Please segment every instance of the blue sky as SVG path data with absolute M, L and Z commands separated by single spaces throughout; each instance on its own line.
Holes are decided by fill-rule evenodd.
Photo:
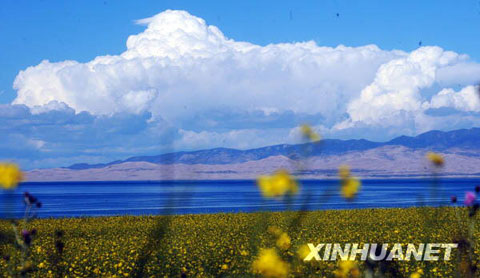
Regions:
M 178 150 L 224 147 L 247 148 L 287 142 L 295 143 L 296 125 L 309 121 L 324 137 L 386 140 L 402 134 L 413 135 L 432 129 L 450 129 L 477 126 L 480 106 L 474 92 L 480 76 L 480 1 L 300 1 L 149 1 L 21 1 L 5 0 L 0 8 L 0 44 L 0 120 L 5 124 L 0 128 L 7 138 L 0 144 L 0 158 L 16 160 L 27 168 L 61 166 L 77 162 L 103 162 L 130 156 Z

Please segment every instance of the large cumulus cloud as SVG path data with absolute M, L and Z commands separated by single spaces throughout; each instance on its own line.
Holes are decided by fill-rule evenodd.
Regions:
M 411 52 L 396 50 L 383 50 L 374 45 L 355 47 L 322 47 L 312 41 L 306 42 L 274 44 L 262 46 L 227 38 L 217 27 L 208 25 L 205 21 L 186 12 L 169 10 L 136 22 L 147 27 L 144 31 L 128 38 L 125 51 L 121 55 L 97 57 L 86 64 L 73 61 L 52 62 L 44 61 L 19 73 L 13 83 L 18 95 L 11 106 L 28 114 L 28 118 L 44 117 L 51 111 L 62 111 L 74 119 L 83 117 L 90 119 L 90 124 L 82 125 L 76 132 L 85 132 L 94 121 L 99 129 L 123 133 L 97 123 L 111 124 L 120 116 L 141 121 L 129 123 L 138 127 L 131 130 L 130 138 L 151 138 L 137 141 L 145 148 L 166 134 L 155 130 L 169 130 L 177 148 L 196 148 L 224 146 L 247 148 L 276 143 L 294 141 L 292 130 L 300 123 L 310 122 L 327 137 L 352 137 L 385 140 L 397 135 L 406 134 L 412 135 L 432 128 L 447 129 L 477 125 L 480 107 L 474 87 L 480 76 L 480 65 L 463 55 L 434 46 L 420 48 Z M 29 144 L 44 147 L 54 143 L 55 139 L 39 138 Z M 112 148 L 125 149 L 132 146 L 119 139 L 117 145 L 111 144 Z M 148 130 L 148 136 L 135 136 Z M 28 133 L 17 133 L 27 138 Z M 106 142 L 115 138 L 102 138 Z
M 63 102 L 77 111 L 87 111 L 96 115 L 109 115 L 113 113 L 151 111 L 155 117 L 161 117 L 173 124 L 180 125 L 189 121 L 193 115 L 202 115 L 203 121 L 197 123 L 200 128 L 211 128 L 217 118 L 209 120 L 204 116 L 214 111 L 238 114 L 260 112 L 264 115 L 288 113 L 320 114 L 331 123 L 345 112 L 346 103 L 372 80 L 379 66 L 393 59 L 408 55 L 400 51 L 384 51 L 373 45 L 354 48 L 341 46 L 335 48 L 321 47 L 312 42 L 268 45 L 264 47 L 244 42 L 237 42 L 226 38 L 217 27 L 206 25 L 204 20 L 182 11 L 166 11 L 151 18 L 139 21 L 148 26 L 144 32 L 128 37 L 127 50 L 119 56 L 101 56 L 87 63 L 68 61 L 56 63 L 44 62 L 19 73 L 14 84 L 18 94 L 13 103 L 30 106 L 45 105 L 54 100 Z

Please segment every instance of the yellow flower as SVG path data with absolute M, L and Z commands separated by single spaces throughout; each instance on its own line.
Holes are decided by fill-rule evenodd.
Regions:
M 0 163 L 0 187 L 1 187 L 5 189 L 11 189 L 15 188 L 18 184 L 20 182 L 23 180 L 23 175 L 18 166 L 14 164 L 10 163 Z
M 418 269 L 418 270 L 410 275 L 410 278 L 420 278 L 422 276 L 423 272 L 423 270 L 422 269 Z
M 339 172 L 338 170 L 339 176 L 340 178 L 345 179 L 349 177 L 350 175 L 350 167 L 347 165 L 341 165 L 339 168 Z
M 349 277 L 353 278 L 360 277 L 360 272 L 357 265 L 355 261 L 345 260 L 344 262 L 343 260 L 339 262 L 339 266 L 338 267 L 334 272 L 336 278 L 345 278 Z
M 258 257 L 253 263 L 253 272 L 260 274 L 265 277 L 272 278 L 280 278 L 287 277 L 288 273 L 288 264 L 281 260 L 281 259 L 278 255 L 275 250 L 270 248 L 271 249 L 261 249 Z
M 353 177 L 348 177 L 343 183 L 341 190 L 342 195 L 346 198 L 349 199 L 354 198 L 361 186 L 361 184 L 359 180 L 357 178 Z
M 304 244 L 305 245 L 302 245 L 298 248 L 297 253 L 300 259 L 303 260 L 310 254 L 310 247 L 309 249 L 308 245 Z
M 350 199 L 354 198 L 358 192 L 361 186 L 361 182 L 355 177 L 351 176 L 350 168 L 345 165 L 343 165 L 339 167 L 339 176 L 341 180 L 341 193 L 345 198 Z
M 440 167 L 444 165 L 444 160 L 443 156 L 437 153 L 432 152 L 428 152 L 426 155 L 427 159 L 435 165 L 435 166 Z
M 269 176 L 261 176 L 257 179 L 257 183 L 264 197 L 280 197 L 286 194 L 296 194 L 298 191 L 298 185 L 294 178 L 285 170 L 280 170 Z
M 313 130 L 310 125 L 306 124 L 305 124 L 300 127 L 303 137 L 313 142 L 317 142 L 320 141 L 321 137 L 315 132 Z
M 23 272 L 27 272 L 31 271 L 33 265 L 32 264 L 30 261 L 26 261 L 23 266 L 18 266 L 18 268 L 16 268 Z
M 287 250 L 289 247 L 290 249 L 291 241 L 291 240 L 287 233 L 282 233 L 279 237 L 276 242 L 276 244 L 280 249 Z
M 221 268 L 223 270 L 227 270 L 228 269 L 228 265 L 224 264 L 223 264 Z
M 267 231 L 273 235 L 278 236 L 282 233 L 281 229 L 276 226 L 272 226 L 268 227 Z

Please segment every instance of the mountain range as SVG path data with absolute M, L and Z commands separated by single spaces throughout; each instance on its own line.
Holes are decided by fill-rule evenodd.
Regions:
M 27 173 L 28 179 L 32 181 L 59 180 L 145 180 L 168 179 L 250 179 L 262 174 L 269 173 L 279 168 L 285 168 L 304 178 L 322 178 L 335 177 L 338 166 L 342 164 L 349 164 L 357 175 L 368 178 L 383 177 L 428 177 L 432 171 L 437 171 L 439 175 L 450 176 L 480 176 L 480 127 L 450 131 L 430 131 L 414 137 L 401 136 L 386 142 L 375 142 L 363 139 L 353 140 L 325 139 L 317 143 L 308 143 L 292 145 L 284 144 L 246 150 L 219 148 L 205 150 L 176 152 L 150 156 L 138 156 L 103 164 L 76 164 L 63 168 L 33 170 Z M 446 157 L 446 165 L 441 169 L 431 169 L 425 158 L 425 153 L 429 151 L 439 152 Z

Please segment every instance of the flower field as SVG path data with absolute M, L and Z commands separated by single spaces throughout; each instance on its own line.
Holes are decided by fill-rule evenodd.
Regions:
M 480 231 L 475 226 L 478 216 L 469 219 L 467 209 L 452 207 L 440 208 L 334 210 L 303 212 L 280 212 L 163 216 L 133 216 L 53 219 L 36 219 L 27 224 L 36 229 L 27 264 L 28 277 L 264 277 L 358 277 L 353 271 L 343 275 L 342 263 L 334 261 L 303 261 L 306 243 L 421 243 L 436 242 L 443 243 L 458 242 L 469 229 L 476 240 Z M 417 273 L 422 273 L 421 277 L 457 277 L 467 267 L 460 255 L 461 246 L 453 252 L 451 261 L 394 261 L 382 266 L 385 277 L 420 277 Z M 14 246 L 15 236 L 10 222 L 3 220 L 0 224 L 0 251 L 3 257 L 0 261 L 0 267 L 3 277 L 9 277 L 19 267 L 22 254 Z M 366 262 L 356 261 L 353 265 L 363 272 L 367 266 Z M 262 269 L 270 263 L 274 263 L 275 269 Z M 280 264 L 271 260 L 283 260 Z M 258 254 L 265 254 L 261 259 Z

